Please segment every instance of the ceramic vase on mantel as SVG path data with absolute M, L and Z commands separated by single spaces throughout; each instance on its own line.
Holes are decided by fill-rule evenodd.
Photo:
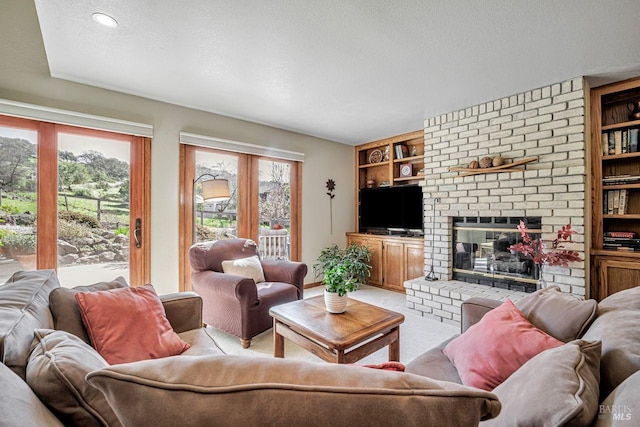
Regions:
M 325 290 L 324 293 L 324 299 L 327 311 L 331 313 L 337 314 L 342 313 L 346 310 L 346 306 L 348 301 L 348 297 L 347 294 L 341 296 L 336 292 L 329 292 Z

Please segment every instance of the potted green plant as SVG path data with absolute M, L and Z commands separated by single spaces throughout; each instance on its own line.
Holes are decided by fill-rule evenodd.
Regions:
M 347 302 L 347 293 L 357 291 L 359 284 L 366 284 L 371 268 L 369 264 L 371 255 L 368 247 L 352 244 L 344 248 L 340 248 L 336 245 L 331 246 L 322 250 L 316 262 L 313 267 L 316 277 L 322 274 L 325 287 L 325 303 L 329 312 L 334 313 L 341 313 L 345 311 Z
M 19 261 L 25 269 L 31 269 L 35 268 L 36 240 L 35 234 L 24 234 L 12 232 L 8 232 L 1 235 L 0 243 L 2 247 L 3 252 L 7 258 L 11 258 Z

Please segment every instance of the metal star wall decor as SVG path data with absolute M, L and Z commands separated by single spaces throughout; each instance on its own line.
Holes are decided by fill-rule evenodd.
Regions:
M 332 210 L 332 200 L 335 196 L 334 192 L 335 190 L 335 181 L 332 179 L 328 179 L 326 183 L 327 193 L 326 193 L 330 198 L 330 231 L 332 235 L 333 233 Z

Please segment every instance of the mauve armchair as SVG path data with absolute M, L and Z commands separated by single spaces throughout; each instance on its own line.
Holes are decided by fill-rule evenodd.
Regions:
M 256 284 L 253 278 L 223 273 L 222 261 L 239 259 L 258 255 L 257 245 L 252 240 L 240 238 L 206 242 L 193 245 L 189 251 L 189 257 L 193 290 L 203 298 L 203 323 L 239 337 L 243 347 L 248 348 L 253 337 L 272 327 L 273 321 L 268 311 L 271 307 L 303 298 L 303 280 L 307 273 L 307 267 L 305 263 L 277 260 L 259 260 L 266 280 Z

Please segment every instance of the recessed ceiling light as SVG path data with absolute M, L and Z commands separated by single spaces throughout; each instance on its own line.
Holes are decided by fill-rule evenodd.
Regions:
M 92 16 L 95 21 L 104 26 L 110 28 L 116 28 L 118 24 L 116 20 L 110 16 L 103 13 L 95 12 Z

